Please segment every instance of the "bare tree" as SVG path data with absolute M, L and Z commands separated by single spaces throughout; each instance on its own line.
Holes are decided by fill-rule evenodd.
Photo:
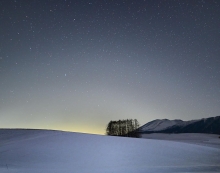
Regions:
M 137 120 L 136 119 L 132 120 L 134 119 L 125 119 L 127 120 L 110 121 L 107 126 L 106 129 L 106 135 L 115 136 L 120 136 L 135 137 L 139 137 L 137 131 L 135 131 L 139 128 L 139 124 Z

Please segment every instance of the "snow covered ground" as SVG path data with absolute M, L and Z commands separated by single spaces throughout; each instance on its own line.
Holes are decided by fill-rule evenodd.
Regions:
M 192 144 L 172 141 L 149 139 L 143 139 L 125 138 L 94 135 L 66 132 L 37 130 L 0 130 L 0 173 L 148 173 L 161 172 L 165 173 L 176 172 L 220 172 L 220 148 L 203 146 Z
M 157 133 L 154 133 L 150 134 L 142 134 L 141 137 L 147 139 L 152 139 L 165 140 L 181 142 L 195 144 L 204 146 L 213 147 L 220 149 L 220 135 L 214 134 L 207 134 L 193 133 L 189 133 L 171 134 Z

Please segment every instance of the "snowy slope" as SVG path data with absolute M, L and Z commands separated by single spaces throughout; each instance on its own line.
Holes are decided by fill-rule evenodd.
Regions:
M 210 134 L 192 133 L 188 133 L 174 134 L 156 133 L 152 133 L 150 134 L 141 134 L 141 138 L 150 139 L 155 139 L 164 140 L 175 141 L 188 143 L 200 145 L 204 146 L 213 147 L 220 149 L 220 136 L 216 134 Z
M 125 138 L 104 136 L 65 132 L 56 131 L 30 130 L 0 130 L 0 172 L 3 173 L 83 173 L 148 173 L 161 172 L 165 173 L 172 172 L 220 172 L 220 149 L 195 145 L 170 141 L 143 139 Z
M 159 119 L 152 121 L 146 124 L 140 128 L 138 129 L 141 131 L 156 131 L 163 130 L 167 128 L 171 127 L 175 125 L 183 125 L 184 123 L 184 121 L 180 120 L 172 120 L 164 119 L 160 120 Z

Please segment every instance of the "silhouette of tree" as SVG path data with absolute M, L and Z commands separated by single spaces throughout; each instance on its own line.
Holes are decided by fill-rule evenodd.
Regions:
M 136 131 L 139 127 L 140 126 L 138 121 L 136 120 L 138 119 L 125 119 L 127 120 L 110 121 L 107 126 L 106 129 L 106 135 L 113 136 L 118 136 L 135 137 L 139 137 L 138 132 Z

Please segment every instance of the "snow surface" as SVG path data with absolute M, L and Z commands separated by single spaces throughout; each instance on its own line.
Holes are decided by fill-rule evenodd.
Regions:
M 153 133 L 149 134 L 141 134 L 141 137 L 147 139 L 152 139 L 165 140 L 181 142 L 195 144 L 210 147 L 214 147 L 220 149 L 220 135 L 214 134 L 210 134 L 192 133 L 184 133 L 174 134 L 156 133 Z
M 36 130 L 0 130 L 0 173 L 148 173 L 161 172 L 165 173 L 176 172 L 220 172 L 220 149 L 212 147 L 201 146 L 192 144 L 161 140 L 142 139 L 102 136 L 67 132 Z

